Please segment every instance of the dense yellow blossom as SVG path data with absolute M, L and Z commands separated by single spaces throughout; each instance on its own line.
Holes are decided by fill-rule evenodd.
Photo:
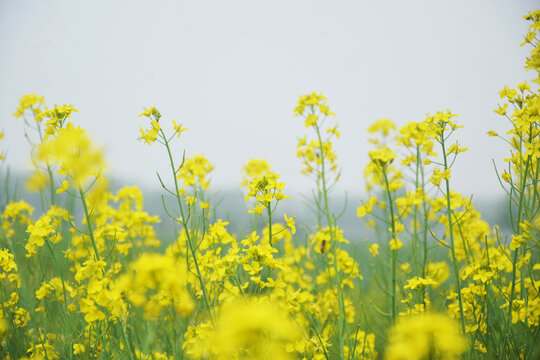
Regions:
M 434 358 L 447 359 L 459 359 L 466 349 L 466 341 L 460 333 L 457 325 L 452 319 L 445 315 L 433 313 L 429 313 L 424 315 L 408 316 L 401 318 L 397 325 L 390 331 L 390 343 L 385 354 L 385 359 L 430 359 Z
M 81 128 L 76 128 L 69 122 L 66 127 L 58 129 L 58 134 L 40 145 L 38 151 L 38 158 L 49 163 L 59 165 L 58 174 L 64 175 L 75 182 L 75 186 L 83 186 L 87 184 L 92 176 L 99 176 L 104 166 L 104 158 L 100 149 L 96 148 L 92 141 Z
M 293 355 L 286 351 L 286 345 L 301 339 L 302 332 L 289 316 L 285 307 L 263 298 L 259 299 L 253 298 L 224 305 L 220 310 L 220 315 L 216 323 L 215 334 L 211 345 L 216 353 L 215 359 L 249 358 L 254 359 L 293 359 Z
M 202 155 L 195 155 L 187 160 L 180 166 L 177 172 L 177 178 L 181 180 L 185 186 L 199 186 L 203 189 L 208 189 L 209 185 L 209 181 L 208 176 L 210 172 L 215 168 L 209 161 L 209 160 Z

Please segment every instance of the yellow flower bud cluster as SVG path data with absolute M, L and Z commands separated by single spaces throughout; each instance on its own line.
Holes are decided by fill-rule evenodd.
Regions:
M 313 93 L 301 96 L 294 111 L 294 116 L 303 116 L 306 128 L 313 128 L 315 132 L 316 138 L 308 141 L 307 135 L 298 140 L 297 149 L 297 156 L 305 167 L 302 171 L 303 174 L 313 174 L 318 178 L 322 177 L 323 167 L 326 172 L 331 171 L 336 173 L 334 181 L 338 180 L 340 175 L 338 171 L 337 157 L 333 150 L 332 137 L 340 138 L 340 134 L 336 125 L 324 131 L 322 127 L 326 124 L 327 118 L 329 115 L 335 116 L 326 103 L 327 98 L 320 94 Z
M 17 111 L 13 115 L 17 118 L 23 116 L 26 110 L 30 110 L 34 112 L 38 110 L 40 106 L 45 104 L 45 100 L 44 97 L 38 96 L 35 94 L 26 94 L 21 97 L 19 101 L 19 105 L 17 107 Z
M 262 211 L 266 208 L 268 208 L 273 201 L 277 202 L 290 197 L 283 194 L 282 191 L 285 187 L 285 182 L 278 182 L 279 174 L 273 173 L 252 178 L 247 187 L 249 191 L 244 200 L 247 201 L 253 197 L 256 201 L 255 207 L 248 212 L 255 213 L 262 216 Z

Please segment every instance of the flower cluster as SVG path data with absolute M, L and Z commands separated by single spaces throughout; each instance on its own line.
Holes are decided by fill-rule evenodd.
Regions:
M 262 211 L 271 207 L 272 203 L 276 204 L 280 201 L 290 197 L 283 194 L 282 191 L 285 187 L 285 182 L 278 182 L 279 174 L 272 173 L 252 178 L 247 186 L 249 191 L 245 198 L 245 202 L 252 198 L 256 199 L 256 206 L 249 212 L 262 215 Z
M 66 127 L 58 129 L 57 134 L 39 146 L 37 156 L 39 160 L 51 164 L 55 164 L 59 165 L 58 174 L 63 175 L 74 183 L 77 187 L 86 185 L 92 176 L 100 176 L 105 164 L 104 158 L 101 150 L 95 147 L 91 139 L 81 127 L 76 128 L 69 122 Z

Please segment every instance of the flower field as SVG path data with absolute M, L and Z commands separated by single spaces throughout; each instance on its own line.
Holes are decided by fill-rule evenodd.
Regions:
M 27 191 L 39 194 L 40 204 L 37 208 L 10 192 L 7 167 L 0 167 L 1 182 L 0 199 L 0 359 L 13 359 L 381 359 L 540 359 L 540 184 L 540 9 L 524 16 L 531 25 L 522 45 L 532 48 L 524 67 L 536 74 L 532 84 L 522 82 L 513 87 L 501 86 L 501 104 L 494 104 L 496 116 L 507 125 L 508 133 L 489 132 L 508 153 L 504 165 L 485 176 L 497 176 L 507 201 L 508 227 L 486 223 L 470 199 L 452 187 L 452 165 L 468 154 L 466 145 L 458 142 L 461 127 L 458 115 L 446 109 L 399 128 L 389 119 L 379 119 L 367 129 L 372 147 L 365 175 L 367 186 L 365 197 L 354 204 L 359 218 L 365 218 L 370 235 L 366 247 L 358 247 L 340 227 L 340 210 L 330 206 L 331 191 L 340 178 L 339 158 L 332 145 L 339 140 L 338 117 L 332 110 L 331 100 L 316 92 L 300 96 L 290 115 L 305 124 L 305 134 L 299 135 L 296 156 L 312 192 L 313 223 L 299 224 L 294 213 L 283 213 L 283 204 L 290 196 L 286 183 L 265 159 L 246 159 L 242 182 L 251 228 L 240 231 L 224 220 L 211 193 L 212 160 L 179 149 L 190 125 L 175 122 L 153 106 L 144 109 L 132 126 L 141 126 L 139 141 L 160 149 L 170 164 L 169 173 L 159 173 L 156 180 L 163 192 L 161 218 L 145 211 L 142 190 L 128 185 L 113 193 L 104 174 L 105 154 L 77 123 L 77 110 L 74 105 L 47 106 L 44 97 L 33 94 L 22 95 L 15 113 L 33 146 L 30 156 L 35 169 L 23 183 Z M 160 239 L 154 226 L 161 221 L 175 223 L 174 240 Z M 303 237 L 295 228 L 308 229 Z

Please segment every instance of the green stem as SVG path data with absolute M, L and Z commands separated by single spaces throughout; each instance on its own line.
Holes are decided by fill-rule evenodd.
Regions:
M 272 212 L 270 206 L 270 202 L 266 207 L 268 216 L 269 238 L 269 243 L 271 247 L 272 245 L 272 235 L 273 237 L 272 230 Z
M 333 223 L 331 218 L 331 214 L 329 208 L 325 171 L 325 159 L 322 139 L 320 134 L 320 130 L 318 124 L 315 124 L 315 129 L 317 134 L 321 159 L 321 173 L 322 189 L 326 216 L 330 234 L 330 239 L 334 257 L 334 264 L 336 275 L 336 289 L 338 298 L 339 314 L 339 319 L 338 328 L 339 326 L 340 359 L 344 359 L 345 331 L 345 310 L 343 292 L 341 286 L 341 277 L 339 271 L 337 252 L 337 244 L 335 244 Z
M 396 319 L 397 315 L 397 298 L 396 289 L 397 281 L 396 276 L 397 254 L 397 250 L 391 250 L 392 260 L 391 258 L 392 264 L 391 297 L 392 309 L 392 324 L 395 324 Z M 388 178 L 386 170 L 386 164 L 382 166 L 382 171 L 386 187 L 386 193 L 388 199 L 391 221 L 392 240 L 397 240 L 396 236 L 395 225 L 395 219 L 393 206 L 393 202 L 390 191 Z
M 135 360 L 134 353 L 132 348 L 131 343 L 128 339 L 126 332 L 125 322 L 121 322 L 120 326 L 122 330 L 121 335 L 122 333 L 122 337 L 126 346 L 131 360 Z
M 419 239 L 418 232 L 418 205 L 414 205 L 413 220 L 413 257 L 415 272 L 416 275 L 419 276 L 419 272 L 418 265 L 419 267 L 418 250 L 418 237 Z M 415 192 L 417 191 L 419 183 L 420 156 L 420 150 L 417 144 L 416 151 L 416 156 L 415 179 Z
M 79 184 L 79 192 L 83 207 L 87 224 L 88 229 L 92 244 L 95 254 L 96 260 L 100 261 L 100 257 L 96 241 L 94 235 L 92 227 L 92 225 L 88 208 L 85 198 L 85 196 L 81 186 Z
M 52 171 L 50 166 L 48 162 L 46 162 L 46 165 L 49 178 L 49 183 L 51 194 L 51 205 L 55 205 L 55 194 L 56 192 L 54 186 L 54 179 Z M 40 142 L 43 143 L 43 137 L 41 129 L 41 127 L 38 122 L 37 127 L 40 139 Z
M 517 219 L 516 234 L 518 237 L 521 233 L 521 227 L 520 227 L 523 203 L 524 199 L 524 195 L 526 183 L 526 179 L 529 167 L 530 159 L 530 155 L 529 155 L 526 162 L 524 175 L 522 173 L 522 179 L 520 189 L 520 194 L 519 198 Z M 515 293 L 516 277 L 516 267 L 517 259 L 520 248 L 519 246 L 518 248 L 514 250 L 514 254 L 512 264 L 512 274 L 511 291 L 509 301 L 508 314 L 508 318 L 511 319 L 512 311 L 512 306 Z
M 182 225 L 186 235 L 188 245 L 193 258 L 197 274 L 203 295 L 203 298 L 208 311 L 213 321 L 214 321 L 214 316 L 211 310 L 205 286 L 201 272 L 197 260 L 196 251 L 192 242 L 187 222 L 182 204 L 181 199 L 175 167 L 168 141 L 162 129 L 159 129 L 166 148 L 169 158 L 174 181 L 175 187 L 176 196 L 181 216 Z
M 461 326 L 464 337 L 466 334 L 466 329 L 462 298 L 458 264 L 455 252 L 454 235 L 453 231 L 452 216 L 449 179 L 445 179 L 446 191 L 447 212 L 448 220 L 448 224 L 450 239 L 450 247 L 452 259 L 454 276 L 455 277 L 456 289 L 457 293 L 461 320 Z M 445 172 L 448 169 L 447 158 L 444 141 L 444 129 L 440 134 L 444 164 L 444 168 Z

